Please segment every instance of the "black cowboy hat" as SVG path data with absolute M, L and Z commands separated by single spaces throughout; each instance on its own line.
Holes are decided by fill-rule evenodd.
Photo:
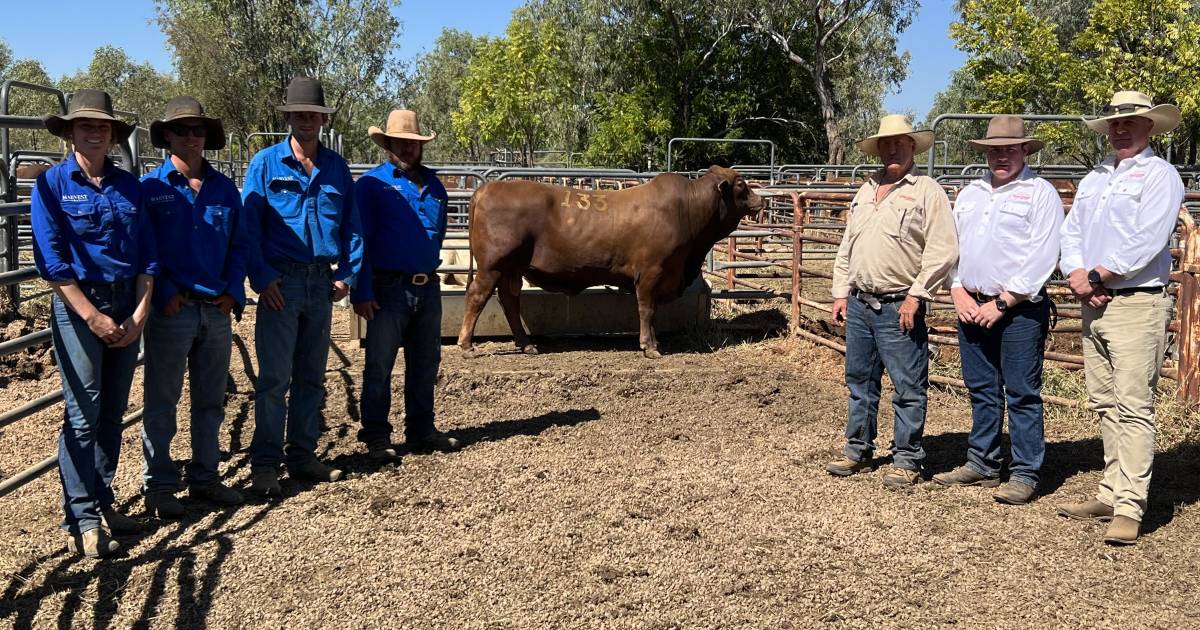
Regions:
M 52 114 L 44 117 L 43 121 L 46 128 L 50 133 L 61 138 L 69 139 L 66 134 L 70 122 L 79 119 L 88 119 L 109 121 L 112 125 L 115 143 L 120 143 L 127 139 L 134 130 L 133 126 L 115 117 L 110 95 L 102 90 L 88 89 L 81 89 L 71 95 L 67 114 L 63 115 Z
M 333 113 L 335 109 L 326 107 L 323 88 L 319 80 L 311 77 L 303 76 L 296 76 L 290 82 L 287 89 L 286 101 L 284 105 L 276 106 L 277 110 L 283 112 L 297 112 L 306 111 L 327 114 Z
M 170 129 L 170 123 L 178 120 L 195 119 L 203 123 L 207 128 L 204 149 L 210 151 L 224 149 L 226 142 L 226 138 L 222 122 L 216 118 L 206 116 L 203 108 L 199 101 L 193 97 L 184 95 L 172 98 L 167 104 L 165 114 L 163 119 L 151 123 L 149 131 L 152 146 L 156 148 L 169 148 L 169 144 L 166 140 L 163 133 L 165 129 Z

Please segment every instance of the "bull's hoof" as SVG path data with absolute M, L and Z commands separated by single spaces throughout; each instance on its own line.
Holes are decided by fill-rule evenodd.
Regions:
M 532 344 L 528 344 L 520 348 L 520 350 L 523 354 L 530 355 L 538 355 L 539 353 L 536 347 Z
M 651 348 L 649 349 L 644 349 L 643 351 L 646 358 L 654 359 L 658 359 L 662 358 L 662 354 L 656 349 Z
M 472 347 L 461 347 L 461 352 L 463 357 L 469 359 L 478 357 L 478 352 Z

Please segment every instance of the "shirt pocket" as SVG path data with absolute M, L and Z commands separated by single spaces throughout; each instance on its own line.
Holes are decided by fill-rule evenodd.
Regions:
M 973 202 L 956 202 L 953 208 L 953 215 L 957 232 L 960 236 L 969 227 L 968 223 L 977 209 L 977 204 Z
M 335 228 L 340 225 L 342 218 L 344 207 L 344 196 L 340 190 L 333 185 L 321 184 L 317 200 L 317 205 L 321 221 L 330 224 Z
M 923 229 L 924 222 L 923 209 L 918 205 L 898 207 L 890 216 L 879 217 L 884 221 L 883 229 L 884 233 L 897 239 L 903 241 L 911 240 L 913 231 Z
M 230 217 L 231 209 L 225 206 L 210 205 L 205 208 L 203 219 L 204 223 L 214 231 L 221 235 L 228 235 L 229 231 Z
M 295 179 L 273 179 L 268 182 L 269 202 L 272 209 L 285 219 L 293 219 L 300 216 L 303 212 L 302 187 L 300 182 Z
M 62 203 L 62 210 L 68 225 L 75 234 L 81 237 L 95 236 L 100 230 L 100 217 L 95 206 L 90 201 L 81 203 Z
M 1001 205 L 998 210 L 996 236 L 1000 240 L 1011 242 L 1027 242 L 1030 237 L 1030 218 L 1031 204 L 1027 202 L 1015 202 L 1009 201 Z

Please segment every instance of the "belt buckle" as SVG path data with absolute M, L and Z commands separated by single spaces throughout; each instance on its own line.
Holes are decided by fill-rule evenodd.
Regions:
M 417 273 L 412 276 L 410 281 L 412 285 L 417 286 L 423 286 L 427 284 L 430 280 L 429 274 L 423 273 Z

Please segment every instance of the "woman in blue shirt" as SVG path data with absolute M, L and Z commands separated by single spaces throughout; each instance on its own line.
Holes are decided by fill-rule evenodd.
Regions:
M 144 213 L 140 185 L 135 175 L 117 168 L 107 155 L 111 147 L 129 137 L 133 127 L 114 116 L 110 95 L 100 90 L 80 90 L 73 95 L 66 115 L 50 115 L 45 120 L 46 129 L 67 141 L 71 149 L 65 160 L 38 177 L 31 204 L 35 265 L 54 291 L 51 331 L 64 392 L 65 416 L 58 447 L 60 478 L 63 488 L 64 528 L 70 536 L 68 547 L 75 553 L 92 557 L 111 555 L 121 546 L 108 535 L 137 532 L 139 523 L 115 511 L 111 486 L 118 462 L 122 423 L 139 351 L 139 337 L 150 311 L 150 298 L 157 265 L 152 233 Z

